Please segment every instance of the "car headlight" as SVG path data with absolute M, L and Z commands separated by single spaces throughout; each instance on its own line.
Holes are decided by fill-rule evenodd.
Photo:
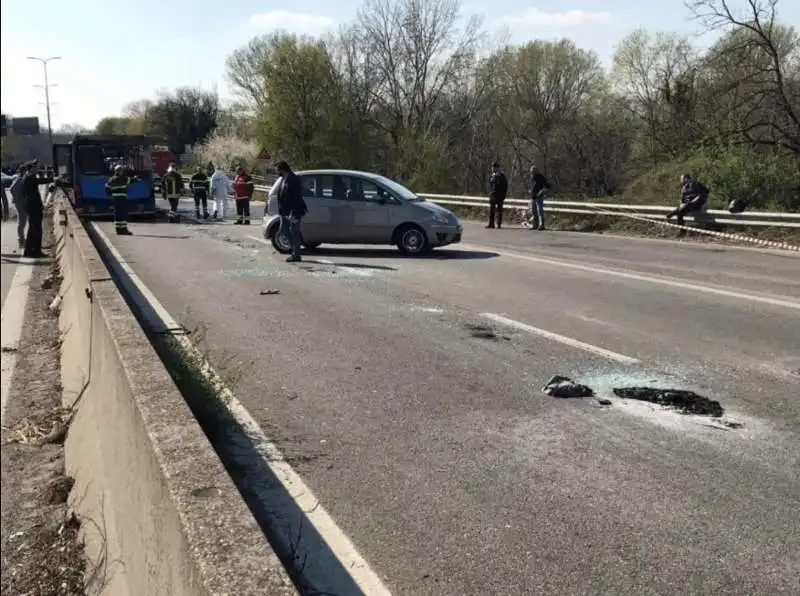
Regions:
M 449 224 L 450 220 L 447 214 L 443 213 L 432 213 L 432 219 L 438 223 L 443 224 Z

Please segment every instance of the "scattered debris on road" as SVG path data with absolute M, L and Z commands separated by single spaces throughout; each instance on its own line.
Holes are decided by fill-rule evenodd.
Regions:
M 260 295 L 264 296 L 271 295 L 278 295 L 280 294 L 280 290 L 274 289 L 263 289 L 265 290 L 261 290 Z
M 680 389 L 669 389 L 650 387 L 623 387 L 613 389 L 613 393 L 619 398 L 642 401 L 659 405 L 674 409 L 684 414 L 706 415 L 717 418 L 723 416 L 724 410 L 719 402 L 702 396 L 692 391 Z
M 612 401 L 610 399 L 604 398 L 599 398 L 596 400 L 598 405 L 605 406 L 610 406 L 612 405 Z
M 569 398 L 590 397 L 594 396 L 594 391 L 588 386 L 580 384 L 565 376 L 556 375 L 551 378 L 541 391 L 551 396 L 561 398 Z

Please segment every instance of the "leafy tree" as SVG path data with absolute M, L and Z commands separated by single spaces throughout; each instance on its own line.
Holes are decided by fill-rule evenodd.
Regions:
M 186 146 L 204 142 L 216 129 L 220 112 L 219 100 L 216 93 L 192 88 L 185 87 L 177 89 L 171 93 L 161 93 L 157 101 L 147 108 L 146 117 L 148 132 L 163 137 L 172 151 L 176 153 L 183 153 Z

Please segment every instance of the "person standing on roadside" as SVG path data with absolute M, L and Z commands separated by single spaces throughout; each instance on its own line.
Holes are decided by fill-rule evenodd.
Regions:
M 486 228 L 489 229 L 495 228 L 495 217 L 496 219 L 496 226 L 498 229 L 502 228 L 503 210 L 503 205 L 508 192 L 508 181 L 506 176 L 500 169 L 500 165 L 497 161 L 492 164 L 492 172 L 489 183 L 490 190 L 489 203 L 490 201 L 489 214 L 489 222 Z
M 44 206 L 39 187 L 40 183 L 37 174 L 38 163 L 33 161 L 23 179 L 23 184 L 25 196 L 25 209 L 28 220 L 23 256 L 31 258 L 44 258 L 48 256 L 42 252 Z
M 225 219 L 225 208 L 228 195 L 232 189 L 232 183 L 228 175 L 217 166 L 211 177 L 210 186 L 211 197 L 214 204 L 212 216 L 214 220 L 218 218 Z
M 280 161 L 277 165 L 278 173 L 282 180 L 278 196 L 279 212 L 281 219 L 280 227 L 277 233 L 287 235 L 291 243 L 291 256 L 286 259 L 287 262 L 301 262 L 299 251 L 301 242 L 301 219 L 307 214 L 308 209 L 303 197 L 303 191 L 301 183 L 286 161 Z
M 169 204 L 168 220 L 171 224 L 179 221 L 180 217 L 178 213 L 178 208 L 182 192 L 184 188 L 183 176 L 177 170 L 176 163 L 170 163 L 168 169 L 163 178 L 162 183 L 162 190 L 164 197 L 168 200 Z
M 27 164 L 21 164 L 9 188 L 9 192 L 16 210 L 18 218 L 17 226 L 18 248 L 22 250 L 25 246 L 27 217 L 27 212 L 25 206 L 25 199 L 24 178 L 27 171 Z
M 241 225 L 250 225 L 250 203 L 254 190 L 254 183 L 250 175 L 245 171 L 243 167 L 239 166 L 236 171 L 237 173 L 233 183 L 237 214 L 238 219 L 233 223 Z
M 190 181 L 190 187 L 193 193 L 195 205 L 196 216 L 199 220 L 201 214 L 200 210 L 202 205 L 203 216 L 204 220 L 209 218 L 208 205 L 208 197 L 210 189 L 210 181 L 208 176 L 204 171 L 202 167 L 198 166 Z
M 531 212 L 531 217 L 529 224 L 531 230 L 545 230 L 544 204 L 544 200 L 550 187 L 548 180 L 543 174 L 539 172 L 536 166 L 532 165 L 530 169 L 531 183 L 531 202 L 530 206 Z

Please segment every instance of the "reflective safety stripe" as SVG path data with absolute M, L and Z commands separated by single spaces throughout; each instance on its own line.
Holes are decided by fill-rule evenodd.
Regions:
M 118 228 L 123 228 L 127 227 L 127 222 L 123 222 L 115 222 L 115 227 Z

